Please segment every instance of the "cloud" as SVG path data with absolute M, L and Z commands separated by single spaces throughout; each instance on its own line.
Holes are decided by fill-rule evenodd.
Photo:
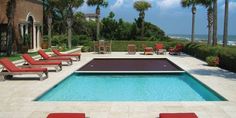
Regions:
M 229 12 L 235 12 L 236 8 L 236 2 L 229 2 Z M 221 8 L 221 9 L 223 12 L 225 8 L 225 4 L 223 3 L 220 8 Z
M 180 6 L 180 1 L 182 0 L 157 0 L 159 1 L 155 1 L 157 2 L 157 6 L 161 7 L 159 8 L 163 10 L 175 8 L 179 6 Z
M 229 2 L 229 10 L 232 11 L 236 10 L 236 2 Z
M 117 9 L 123 6 L 125 6 L 132 7 L 135 1 L 139 1 L 137 0 L 116 0 L 116 2 L 112 5 L 110 7 L 111 10 Z M 147 1 L 151 3 L 155 1 L 156 0 L 144 0 Z
M 111 5 L 110 9 L 113 10 L 120 7 L 124 4 L 124 0 L 118 0 L 112 5 Z

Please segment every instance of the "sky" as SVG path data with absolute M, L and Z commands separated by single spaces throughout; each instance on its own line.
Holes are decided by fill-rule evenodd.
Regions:
M 189 8 L 182 8 L 182 7 L 180 3 L 181 0 L 145 0 L 151 3 L 152 7 L 153 8 L 151 8 L 144 13 L 146 13 L 145 20 L 146 21 L 150 22 L 158 26 L 162 29 L 168 34 L 191 34 L 191 24 L 192 18 L 191 7 Z M 119 19 L 121 18 L 125 20 L 126 21 L 131 22 L 135 21 L 133 20 L 138 17 L 138 13 L 133 7 L 134 2 L 138 0 L 108 0 L 109 6 L 106 8 L 101 8 L 101 17 L 107 17 L 111 11 L 115 13 L 115 19 Z M 196 26 L 195 28 L 196 34 L 207 34 L 207 9 L 201 5 L 197 6 L 196 21 Z M 236 35 L 236 0 L 229 0 L 229 35 Z M 224 14 L 224 0 L 218 0 L 218 34 L 223 34 Z M 91 7 L 86 5 L 86 1 L 83 6 L 77 10 L 86 13 L 95 13 L 95 11 L 96 7 Z

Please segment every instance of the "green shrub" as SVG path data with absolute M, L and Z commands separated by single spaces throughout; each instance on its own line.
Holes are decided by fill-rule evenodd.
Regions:
M 51 42 L 53 46 L 58 46 L 67 45 L 67 36 L 65 35 L 56 35 L 52 37 L 52 41 Z
M 184 52 L 188 54 L 193 56 L 202 60 L 205 60 L 207 57 L 212 56 L 219 57 L 219 67 L 235 72 L 236 72 L 236 47 L 231 46 L 227 47 L 215 46 L 217 47 L 207 46 L 206 44 L 198 43 L 189 43 L 185 45 Z
M 81 49 L 82 52 L 89 52 L 90 51 L 90 47 L 88 46 L 83 46 Z
M 230 70 L 234 72 L 236 72 L 236 48 L 232 49 L 234 48 L 229 48 L 222 50 L 219 54 L 220 64 L 218 65 L 222 68 L 224 68 Z
M 215 56 L 209 56 L 206 58 L 206 62 L 207 62 L 209 66 L 215 66 L 219 65 L 219 57 Z
M 93 40 L 89 37 L 85 35 L 75 35 L 77 36 L 73 36 L 72 39 L 72 44 L 73 46 L 84 45 L 88 45 L 90 41 L 91 41 Z

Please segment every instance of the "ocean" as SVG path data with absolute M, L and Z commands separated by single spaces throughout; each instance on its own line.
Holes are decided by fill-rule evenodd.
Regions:
M 191 35 L 181 34 L 172 34 L 168 35 L 169 37 L 178 39 L 182 39 L 191 40 Z M 208 37 L 208 35 L 198 34 L 195 35 L 195 40 L 198 41 L 207 41 Z M 236 45 L 236 35 L 228 35 L 228 45 Z M 222 44 L 223 40 L 223 35 L 218 35 L 218 44 Z

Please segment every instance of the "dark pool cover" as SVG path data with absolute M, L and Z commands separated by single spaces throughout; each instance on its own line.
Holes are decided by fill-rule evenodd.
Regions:
M 119 58 L 115 58 L 110 59 L 94 59 L 76 71 L 183 71 L 183 70 L 172 62 L 165 58 L 140 58 L 136 59 L 132 58 L 133 59 L 127 58 L 129 59 Z

